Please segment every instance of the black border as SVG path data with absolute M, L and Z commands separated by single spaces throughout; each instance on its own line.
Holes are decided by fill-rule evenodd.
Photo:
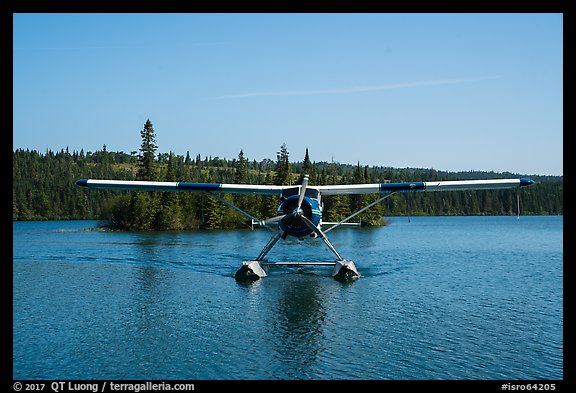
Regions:
M 234 13 L 259 12 L 424 12 L 436 12 L 537 13 L 564 13 L 564 55 L 564 69 L 574 70 L 574 50 L 573 39 L 576 35 L 574 24 L 574 2 L 567 0 L 532 0 L 436 1 L 428 0 L 387 2 L 371 0 L 360 0 L 352 2 L 335 1 L 322 4 L 287 1 L 266 2 L 232 1 L 193 2 L 182 0 L 167 0 L 161 1 L 143 0 L 135 2 L 80 0 L 57 1 L 37 0 L 0 0 L 0 20 L 2 51 L 7 55 L 2 56 L 3 81 L 0 85 L 3 97 L 11 96 L 13 85 L 11 76 L 12 62 L 7 54 L 12 54 L 13 13 L 38 13 L 103 12 L 107 13 L 172 12 L 230 12 Z M 576 276 L 573 266 L 576 260 L 572 247 L 575 238 L 573 211 L 569 203 L 564 205 L 564 294 L 564 379 L 559 381 L 513 381 L 505 380 L 483 381 L 340 381 L 163 381 L 170 384 L 191 382 L 195 384 L 195 391 L 218 390 L 230 388 L 236 389 L 267 390 L 278 388 L 308 389 L 361 388 L 371 390 L 387 388 L 397 391 L 409 389 L 436 389 L 462 391 L 471 388 L 486 391 L 503 391 L 502 384 L 518 385 L 555 383 L 555 391 L 564 391 L 575 388 L 576 357 L 574 349 L 576 328 L 574 324 L 574 283 Z M 12 248 L 7 239 L 12 237 L 12 213 L 6 201 L 3 205 L 2 252 L 1 268 L 2 286 L 1 321 L 3 366 L 0 371 L 2 391 L 16 391 L 13 376 L 13 315 Z M 564 98 L 565 116 L 564 129 L 569 143 L 564 145 L 564 160 L 570 164 L 572 140 L 574 103 L 572 97 L 575 86 L 572 72 L 567 72 L 565 81 Z M 12 167 L 11 154 L 7 151 L 2 156 L 4 167 Z M 47 392 L 52 381 L 17 381 L 21 383 L 45 383 Z M 12 133 L 2 145 L 6 150 L 12 146 Z M 570 185 L 573 181 L 572 174 L 564 173 L 564 183 Z M 98 382 L 101 387 L 104 381 L 84 381 L 89 384 Z M 116 381 L 122 383 L 143 381 Z

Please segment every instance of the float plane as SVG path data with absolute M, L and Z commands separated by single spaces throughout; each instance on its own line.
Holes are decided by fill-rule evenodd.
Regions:
M 337 227 L 345 224 L 349 220 L 385 199 L 397 193 L 508 189 L 525 187 L 534 184 L 533 180 L 526 178 L 453 181 L 437 181 L 336 185 L 308 186 L 308 175 L 304 177 L 301 185 L 293 186 L 236 184 L 176 182 L 80 179 L 75 183 L 83 188 L 141 191 L 204 192 L 215 198 L 248 217 L 255 223 L 274 232 L 274 234 L 255 259 L 244 261 L 234 276 L 239 280 L 247 279 L 255 280 L 266 276 L 270 266 L 275 265 L 325 265 L 333 267 L 332 276 L 337 279 L 352 279 L 358 277 L 359 273 L 354 263 L 350 260 L 343 258 L 327 238 L 326 233 Z M 320 262 L 269 262 L 266 256 L 280 239 L 286 239 L 288 235 L 301 239 L 308 237 L 321 239 L 335 256 L 336 261 Z M 322 195 L 351 195 L 354 194 L 379 194 L 383 196 L 337 223 L 332 223 L 328 229 L 322 230 L 322 214 L 323 210 Z M 274 195 L 279 197 L 278 216 L 263 220 L 259 220 L 216 194 L 237 194 Z

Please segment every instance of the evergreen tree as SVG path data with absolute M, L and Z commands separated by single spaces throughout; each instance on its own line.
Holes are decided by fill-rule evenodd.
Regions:
M 154 192 L 150 191 L 151 192 L 133 192 L 133 198 L 129 215 L 132 220 L 129 230 L 150 231 L 155 229 L 155 221 L 158 209 L 158 199 Z
M 235 166 L 234 179 L 233 178 L 234 183 L 240 184 L 249 183 L 248 160 L 244 156 L 243 150 L 240 150 Z M 232 198 L 232 203 L 242 210 L 248 212 L 258 210 L 259 202 L 259 198 L 255 195 L 235 194 Z M 238 221 L 242 221 L 242 218 L 235 215 Z
M 314 184 L 314 180 L 313 166 L 311 161 L 309 157 L 309 153 L 308 148 L 306 148 L 305 155 L 302 166 L 302 170 L 299 178 L 297 183 L 301 185 L 305 174 L 309 176 L 309 185 Z
M 132 228 L 138 230 L 150 230 L 155 228 L 157 214 L 159 207 L 159 197 L 157 193 L 150 191 L 148 192 L 133 192 L 137 194 L 132 201 L 132 207 L 134 210 L 133 216 Z M 148 118 L 140 134 L 142 139 L 138 164 L 137 180 L 155 181 L 157 177 L 156 173 L 155 156 L 157 147 L 155 133 L 151 122 Z
M 224 216 L 224 207 L 220 201 L 213 197 L 209 196 L 205 199 L 204 220 L 204 228 L 209 229 L 218 229 L 222 227 L 222 220 Z
M 148 118 L 145 124 L 143 130 L 140 132 L 142 141 L 140 150 L 141 154 L 138 158 L 138 165 L 137 180 L 155 181 L 156 177 L 155 164 L 154 160 L 157 147 L 156 145 L 155 134 L 152 124 Z
M 277 161 L 275 170 L 276 176 L 275 174 L 274 185 L 291 185 L 291 173 L 292 175 L 291 166 L 289 160 L 289 153 L 284 142 L 279 152 L 277 152 Z
M 365 200 L 365 195 L 350 195 L 349 198 L 350 207 L 353 212 L 358 210 L 365 206 L 364 202 Z M 358 162 L 353 173 L 352 180 L 352 184 L 360 184 L 364 183 L 364 174 L 360 165 L 360 162 Z
M 137 194 L 133 192 L 129 194 L 122 194 L 113 199 L 111 199 L 104 204 L 100 218 L 102 221 L 100 225 L 110 228 L 120 230 L 129 230 L 133 229 L 133 222 L 135 221 L 135 217 L 134 207 L 136 203 Z
M 325 205 L 326 216 L 324 220 L 328 222 L 338 222 L 342 220 L 348 216 L 352 213 L 349 205 L 349 201 L 346 195 L 334 195 L 332 196 L 323 197 Z
M 322 168 L 322 170 L 318 176 L 317 177 L 318 179 L 316 183 L 318 185 L 327 185 L 327 181 L 328 176 L 326 172 L 326 168 Z
M 163 192 L 160 198 L 160 204 L 159 209 L 156 213 L 155 225 L 155 229 L 160 230 L 178 230 L 183 228 L 182 219 L 182 213 L 179 202 L 179 196 L 174 192 Z M 172 156 L 173 156 L 171 151 L 167 163 L 166 174 L 164 178 L 165 181 L 174 182 L 175 180 Z
M 271 195 L 261 195 L 261 202 L 260 217 L 269 218 L 273 217 L 278 215 L 278 197 Z M 268 173 L 265 179 L 265 184 L 270 184 L 272 180 L 270 174 Z
M 236 183 L 241 184 L 246 182 L 248 174 L 247 161 L 244 156 L 243 150 L 240 150 L 240 152 L 238 156 L 238 160 L 236 165 L 234 179 L 234 183 Z
M 159 208 L 159 197 L 153 192 L 141 192 L 133 191 L 128 199 L 122 196 L 118 196 L 114 202 L 106 207 L 105 216 L 110 227 L 117 229 L 140 230 L 152 230 L 156 227 Z M 141 180 L 152 181 L 156 180 L 156 172 L 154 159 L 157 147 L 155 143 L 155 134 L 152 124 L 148 118 L 141 133 L 142 142 L 140 150 L 141 154 L 138 158 L 136 179 Z
M 361 220 L 363 220 L 366 224 L 375 226 L 383 224 L 383 219 L 384 211 L 383 207 L 381 203 L 377 203 L 360 215 Z M 382 195 L 374 194 L 363 195 L 362 203 L 366 206 L 374 202 L 378 199 L 382 197 Z M 365 165 L 363 175 L 363 184 L 370 184 L 370 177 L 368 171 L 368 166 Z

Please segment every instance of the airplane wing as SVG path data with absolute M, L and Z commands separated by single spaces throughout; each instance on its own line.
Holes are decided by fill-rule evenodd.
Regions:
M 323 195 L 377 194 L 385 194 L 395 192 L 419 192 L 442 191 L 506 189 L 528 186 L 534 184 L 533 180 L 525 178 L 517 179 L 499 179 L 477 180 L 386 183 L 342 185 L 309 186 L 308 188 L 317 190 Z M 173 182 L 143 181 L 113 180 L 82 179 L 75 182 L 78 186 L 95 189 L 108 189 L 142 191 L 204 192 L 214 192 L 236 194 L 274 195 L 278 195 L 285 189 L 299 187 L 299 185 L 285 186 L 211 183 Z
M 108 180 L 82 179 L 75 182 L 77 185 L 85 188 L 98 189 L 133 190 L 134 191 L 161 191 L 184 192 L 215 192 L 235 194 L 279 195 L 284 188 L 293 188 L 294 186 L 257 185 L 241 184 L 202 183 L 180 182 L 139 181 L 117 180 Z
M 525 178 L 517 179 L 495 179 L 481 180 L 447 181 L 413 182 L 389 183 L 361 184 L 347 185 L 338 185 L 318 186 L 314 187 L 324 195 L 374 194 L 383 194 L 395 192 L 419 192 L 442 191 L 473 190 L 481 190 L 504 189 L 529 186 L 535 182 L 533 180 Z

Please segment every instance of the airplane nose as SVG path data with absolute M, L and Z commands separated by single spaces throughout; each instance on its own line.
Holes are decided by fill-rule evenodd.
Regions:
M 298 207 L 294 209 L 292 213 L 294 217 L 299 217 L 303 216 L 304 212 L 301 207 Z

